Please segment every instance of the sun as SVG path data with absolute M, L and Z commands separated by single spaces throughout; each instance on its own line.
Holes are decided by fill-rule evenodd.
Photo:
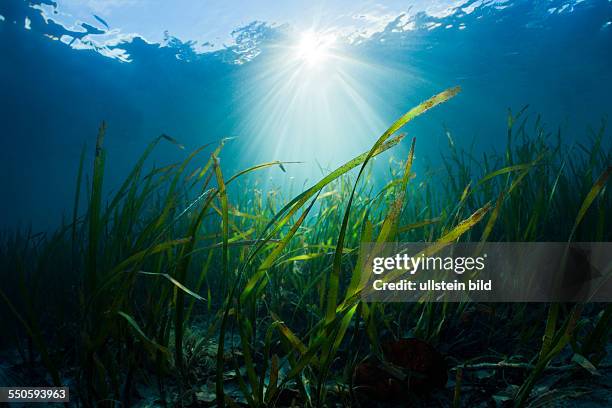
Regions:
M 309 66 L 318 66 L 325 62 L 331 55 L 331 49 L 336 39 L 334 35 L 317 33 L 312 31 L 307 31 L 302 34 L 300 40 L 296 48 L 297 54 L 297 58 Z

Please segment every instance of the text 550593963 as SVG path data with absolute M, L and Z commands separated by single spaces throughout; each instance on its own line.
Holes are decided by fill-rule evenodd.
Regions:
M 15 402 L 69 402 L 69 391 L 68 387 L 0 387 L 0 403 Z

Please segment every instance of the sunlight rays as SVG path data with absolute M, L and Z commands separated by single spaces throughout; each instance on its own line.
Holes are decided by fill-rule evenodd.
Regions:
M 243 136 L 242 155 L 251 161 L 267 158 L 318 163 L 325 167 L 335 165 L 368 146 L 385 127 L 386 118 L 381 116 L 380 107 L 386 103 L 377 93 L 376 81 L 388 79 L 389 83 L 407 74 L 362 60 L 345 44 L 332 34 L 308 30 L 266 49 L 266 57 L 254 62 L 240 92 L 240 121 L 237 125 L 237 133 Z M 291 174 L 302 180 L 312 176 L 313 166 L 297 166 L 290 169 Z

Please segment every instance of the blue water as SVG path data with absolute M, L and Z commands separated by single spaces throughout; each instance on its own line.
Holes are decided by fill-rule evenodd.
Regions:
M 480 152 L 501 147 L 505 143 L 506 109 L 517 111 L 527 104 L 532 115 L 540 114 L 551 131 L 559 129 L 569 141 L 581 141 L 612 112 L 612 3 L 607 0 L 566 1 L 514 1 L 499 3 L 467 2 L 441 18 L 422 13 L 399 15 L 380 31 L 354 42 L 336 38 L 332 57 L 314 67 L 304 67 L 293 61 L 298 34 L 291 24 L 252 23 L 235 31 L 236 44 L 205 53 L 188 40 L 167 36 L 161 44 L 135 36 L 126 42 L 98 47 L 76 47 L 73 40 L 103 34 L 112 28 L 112 21 L 98 20 L 99 24 L 67 28 L 43 17 L 37 4 L 55 4 L 49 1 L 1 0 L 0 5 L 0 166 L 2 197 L 0 204 L 0 227 L 28 226 L 41 229 L 56 225 L 71 206 L 80 150 L 85 142 L 93 150 L 97 126 L 103 119 L 108 123 L 106 188 L 112 189 L 126 173 L 149 141 L 163 132 L 179 140 L 189 150 L 207 142 L 229 136 L 236 137 L 221 156 L 225 172 L 270 160 L 298 160 L 306 163 L 289 167 L 287 175 L 276 169 L 265 175 L 281 186 L 290 177 L 300 183 L 368 148 L 388 124 L 416 103 L 450 86 L 462 85 L 460 96 L 410 125 L 406 130 L 417 139 L 417 159 L 435 162 L 447 146 L 447 128 L 457 144 Z M 169 144 L 158 151 L 155 160 L 159 164 L 182 158 L 186 153 Z M 227 27 L 228 33 L 240 27 Z M 393 154 L 402 157 L 401 148 Z

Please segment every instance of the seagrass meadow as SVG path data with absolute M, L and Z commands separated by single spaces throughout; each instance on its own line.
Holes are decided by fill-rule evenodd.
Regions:
M 417 173 L 412 167 L 419 159 L 419 134 L 411 135 L 410 121 L 427 119 L 426 112 L 460 93 L 453 87 L 409 110 L 376 139 L 369 150 L 324 175 L 294 197 L 283 191 L 263 190 L 257 182 L 258 171 L 276 167 L 289 171 L 294 164 L 273 160 L 228 175 L 221 162 L 228 139 L 216 141 L 186 154 L 183 161 L 154 167 L 148 157 L 162 144 L 181 150 L 179 142 L 165 135 L 153 139 L 122 184 L 108 194 L 103 191 L 105 171 L 113 162 L 104 149 L 105 123 L 100 126 L 94 145 L 84 147 L 78 172 L 74 177 L 74 208 L 54 233 L 37 233 L 24 229 L 2 232 L 0 248 L 0 309 L 3 337 L 0 382 L 9 385 L 69 385 L 72 404 L 80 406 L 307 407 L 358 406 L 470 407 L 509 406 L 608 406 L 612 395 L 610 388 L 612 307 L 608 304 L 365 303 L 361 299 L 359 248 L 361 242 L 604 241 L 612 240 L 612 198 L 608 189 L 611 166 L 610 134 L 603 122 L 571 145 L 526 108 L 507 115 L 506 149 L 476 157 L 456 145 L 449 131 L 448 147 L 442 150 L 444 166 Z M 402 144 L 410 149 L 404 160 L 390 162 L 383 184 L 373 182 L 370 171 L 377 156 Z M 96 149 L 93 163 L 86 161 L 86 149 Z

